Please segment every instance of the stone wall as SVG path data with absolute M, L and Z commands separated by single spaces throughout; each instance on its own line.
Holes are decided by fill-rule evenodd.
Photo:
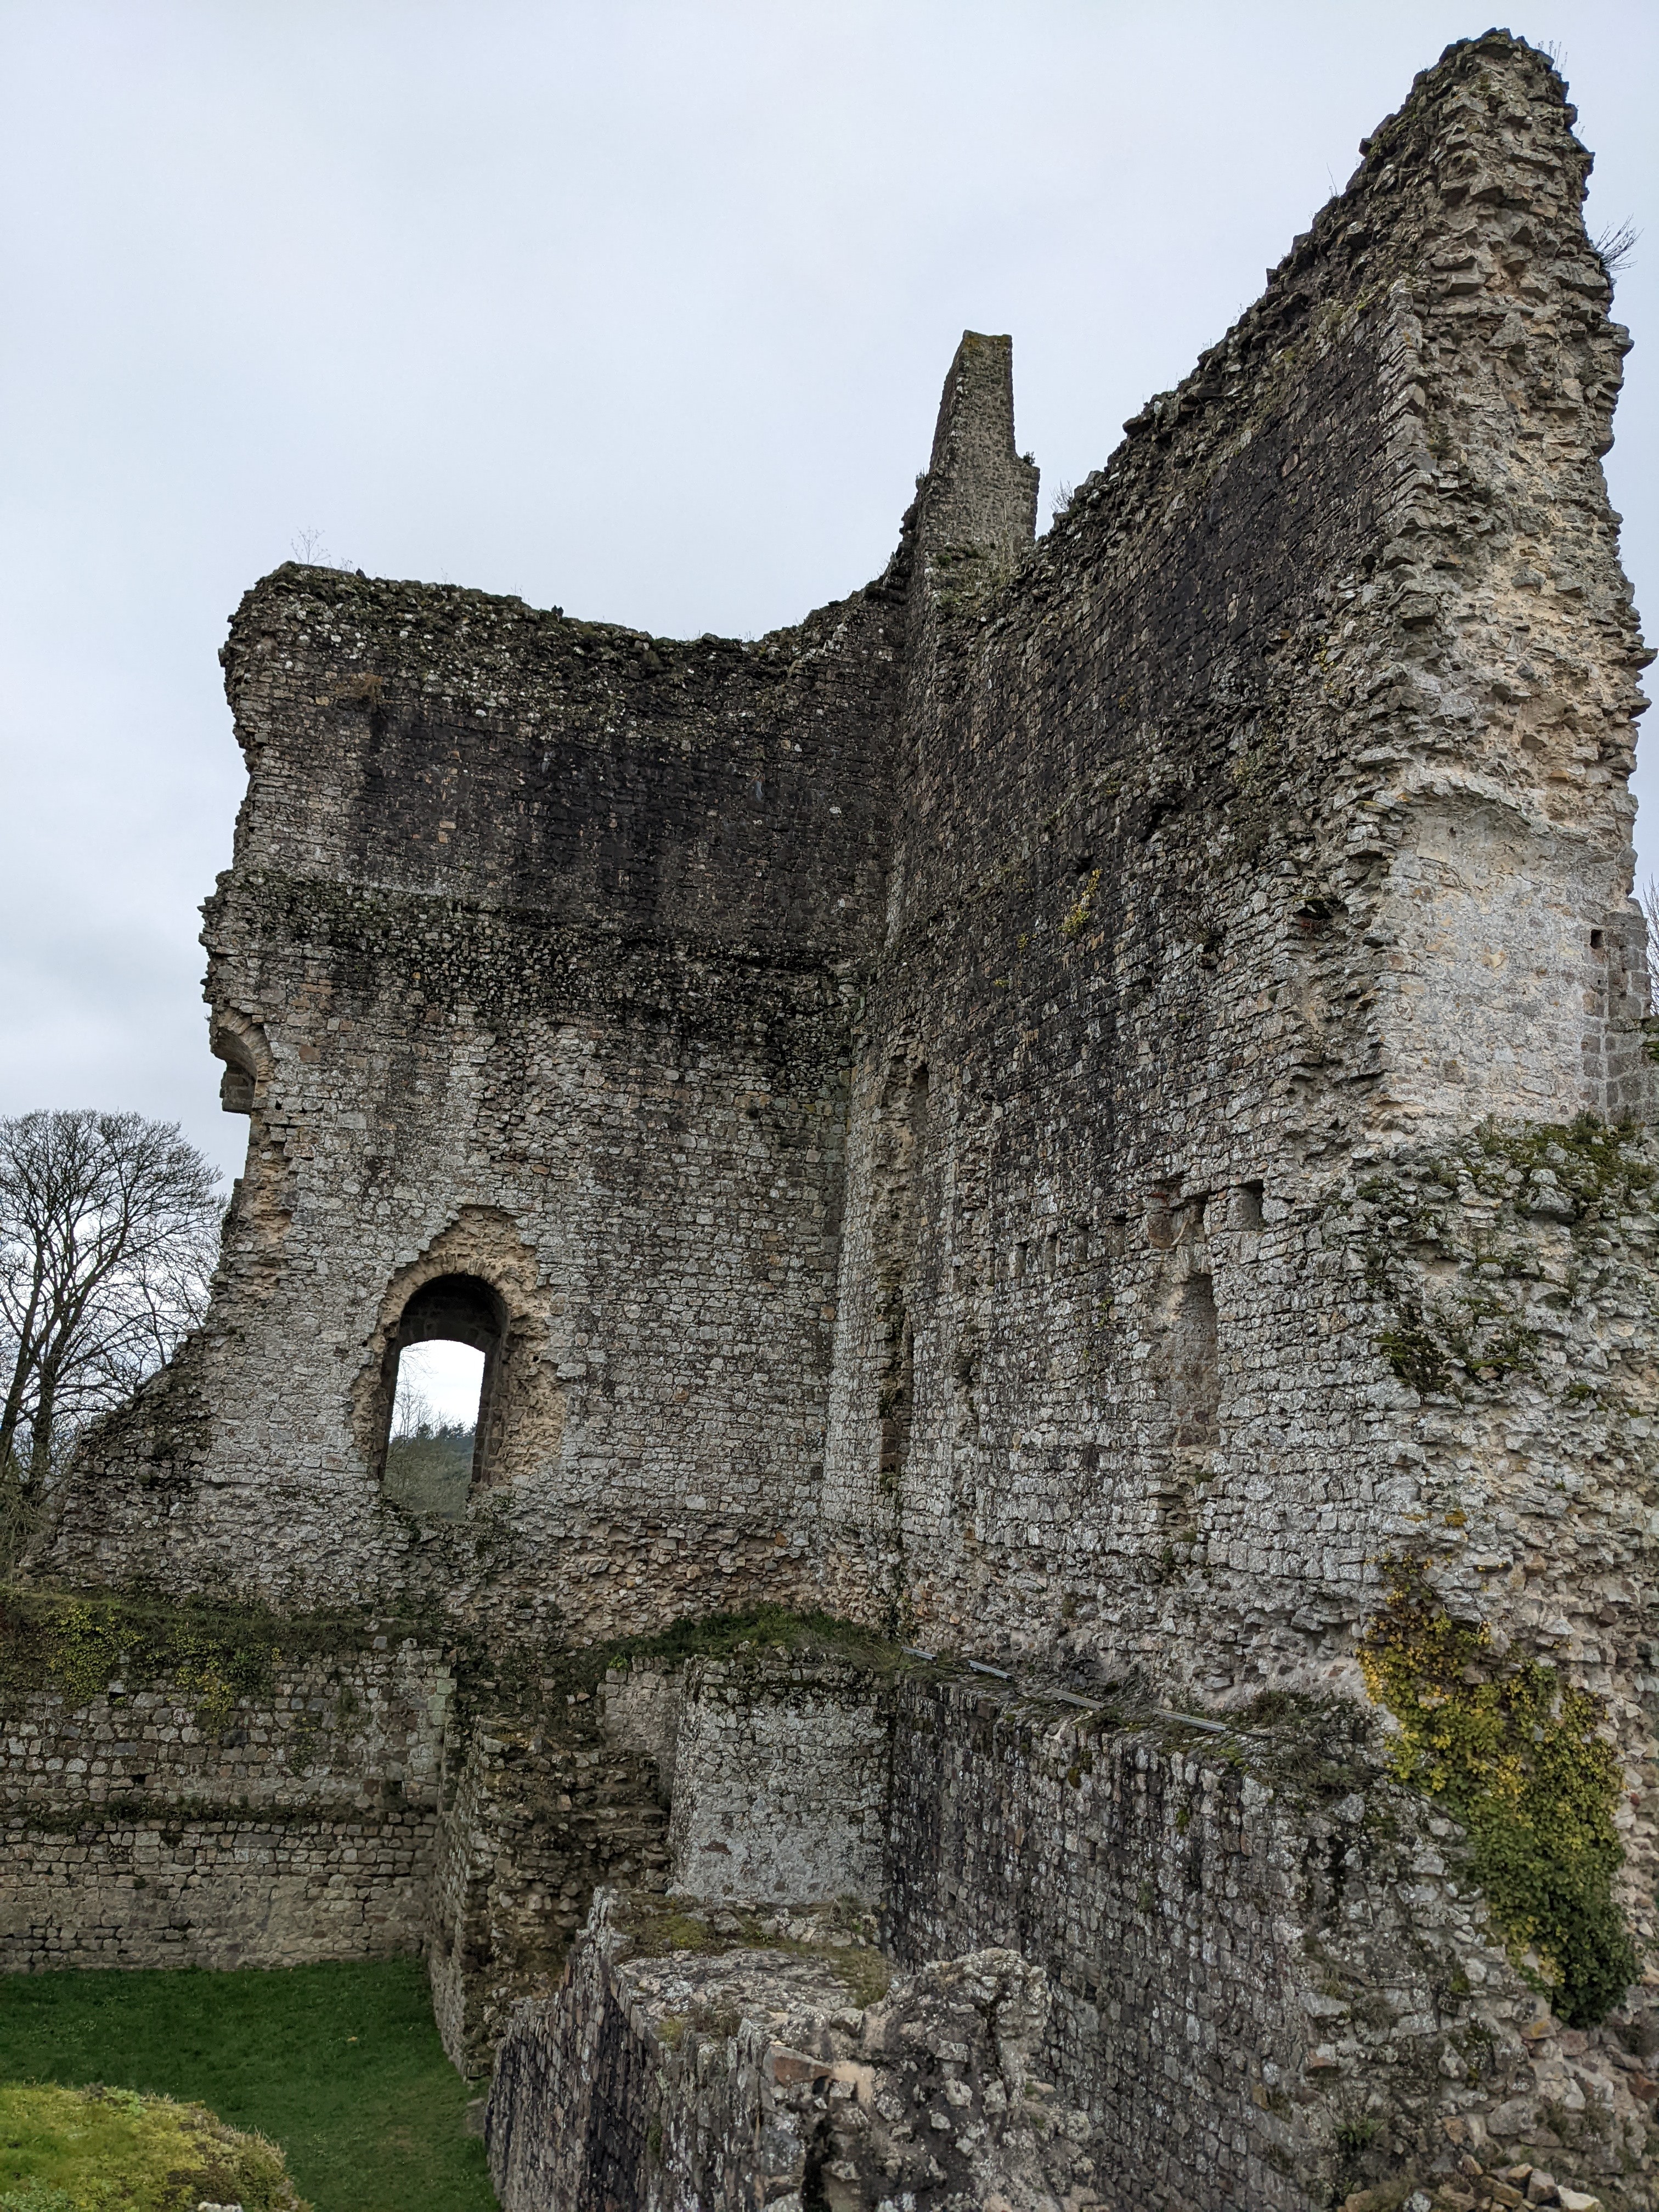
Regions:
M 817 1645 L 794 1651 L 752 1643 L 736 1658 L 628 1656 L 592 1681 L 592 1669 L 545 1675 L 525 1695 L 478 1694 L 451 1747 L 428 1924 L 428 1957 L 439 2026 L 452 2059 L 469 2074 L 488 2064 L 514 2004 L 556 1979 L 599 1887 L 649 1900 L 666 1894 L 697 1905 L 874 1907 L 881 1896 L 886 1837 L 890 1721 L 867 1668 Z
M 805 1590 L 816 1503 L 837 1243 L 854 976 L 874 940 L 902 592 L 885 584 L 760 643 L 666 643 L 470 593 L 285 568 L 252 592 L 232 627 L 226 678 L 251 775 L 232 869 L 208 907 L 209 998 L 230 1103 L 252 1119 L 211 1316 L 169 1370 L 93 1442 L 50 1554 L 69 1579 L 147 1576 L 175 1590 L 217 1581 L 285 1607 L 420 1595 L 463 1618 L 614 1636 L 736 1595 Z M 391 1343 L 410 1298 L 449 1273 L 482 1282 L 504 1316 L 481 1475 L 459 1526 L 407 1513 L 381 1492 Z
M 1659 1496 L 1653 1056 L 1626 788 L 1644 664 L 1601 471 L 1626 343 L 1581 215 L 1589 159 L 1545 58 L 1497 32 L 1447 50 L 1241 319 L 1032 543 L 1036 476 L 1014 443 L 1010 342 L 966 336 L 894 562 L 866 591 L 758 643 L 662 641 L 476 594 L 287 567 L 254 588 L 233 623 L 226 677 L 250 774 L 234 866 L 207 908 L 212 1037 L 251 1138 L 208 1320 L 169 1368 L 87 1442 L 33 1565 L 66 1581 L 420 1610 L 490 1660 L 451 1746 L 434 1972 L 449 2047 L 469 2062 L 532 1982 L 555 1972 L 608 1865 L 645 1893 L 675 1875 L 737 1921 L 742 1888 L 874 1891 L 873 1808 L 886 1793 L 883 1905 L 901 1958 L 1015 1945 L 1053 1984 L 1045 2061 L 1153 2202 L 1303 2203 L 1376 2157 L 1477 2156 L 1510 2132 L 1545 2149 L 1580 2108 L 1588 2161 L 1646 2156 L 1619 2054 L 1552 2024 L 1487 1934 L 1460 1828 L 1377 1768 L 1331 1797 L 1257 1738 L 1263 1708 L 1364 1733 L 1376 1634 L 1402 1582 L 1472 1641 L 1461 1686 L 1547 1694 L 1591 1780 L 1587 1853 L 1624 1841 L 1618 1905 L 1651 1942 L 1659 1757 L 1651 1621 Z M 459 1520 L 406 1511 L 380 1480 L 395 1353 L 418 1300 L 483 1317 L 491 1382 L 471 1493 Z M 886 1690 L 623 1654 L 625 1641 L 757 1605 L 811 1609 L 1023 1683 L 1019 1698 L 881 1662 Z M 572 1967 L 615 2078 L 583 2142 L 642 2189 L 636 2084 L 657 2059 L 597 1951 Z M 1213 1751 L 1158 1733 L 1171 1706 L 1198 1712 Z
M 770 1949 L 763 1929 L 696 1953 L 654 1954 L 649 1922 L 617 1924 L 603 1899 L 555 1996 L 519 2008 L 501 2050 L 486 2118 L 491 2170 L 504 2212 L 550 2212 L 597 2201 L 622 2212 L 860 2212 L 884 2203 L 932 2212 L 956 2207 L 1017 2206 L 1028 2212 L 1089 2212 L 1102 2204 L 1078 2116 L 1060 2112 L 1027 2069 L 1048 1999 L 1040 1973 L 1011 1954 L 992 1950 L 901 1978 L 878 1991 L 858 1987 L 852 1952 L 811 1942 Z
M 667 1886 L 667 1814 L 653 1762 L 603 1726 L 603 1707 L 592 1691 L 553 1678 L 527 1697 L 481 1700 L 453 1741 L 425 1934 L 436 2014 L 447 2052 L 459 2069 L 470 2075 L 486 2069 L 513 2003 L 556 1978 L 599 1886 L 617 1883 L 648 1894 Z
M 762 1670 L 718 1661 L 694 1662 L 686 1670 L 675 1735 L 671 1842 L 672 1892 L 704 1902 L 828 1903 L 842 1898 L 871 1907 L 881 1898 L 890 1750 L 887 1723 L 860 1669 L 827 1660 L 786 1660 Z
M 1581 216 L 1587 157 L 1548 63 L 1499 33 L 1449 50 L 1194 376 L 1151 404 L 1034 547 L 1035 474 L 1014 447 L 1009 342 L 969 335 L 948 377 L 929 467 L 879 583 L 758 644 L 668 643 L 474 594 L 287 568 L 255 589 L 234 622 L 226 676 L 251 774 L 234 866 L 208 911 L 214 1035 L 252 1138 L 212 1315 L 176 1364 L 92 1440 L 44 1559 L 68 1577 L 252 1583 L 279 1601 L 420 1600 L 499 1633 L 600 1641 L 763 1599 L 884 1623 L 939 1647 L 1159 1678 L 1170 1694 L 1225 1705 L 1272 1686 L 1360 1688 L 1352 1649 L 1389 1558 L 1431 1541 L 1423 1393 L 1385 1352 L 1390 1287 L 1354 1264 L 1353 1204 L 1376 1162 L 1432 1163 L 1492 1118 L 1510 1133 L 1650 1109 L 1642 926 L 1627 896 L 1637 633 L 1600 470 L 1626 343 Z M 409 1300 L 447 1274 L 481 1284 L 503 1316 L 478 1480 L 459 1524 L 404 1511 L 379 1485 L 392 1352 Z M 1613 1545 L 1595 1607 L 1634 1685 L 1646 1534 Z M 1511 1469 L 1487 1451 L 1460 1506 L 1472 1525 L 1513 1512 Z M 1634 1717 L 1620 1725 L 1638 1799 L 1655 1747 Z M 1632 1448 L 1620 1472 L 1645 1526 L 1655 1471 Z M 1510 1369 L 1486 1401 L 1503 1419 L 1532 1386 Z
M 1579 211 L 1587 159 L 1542 57 L 1497 36 L 1452 50 L 1368 144 L 1359 171 L 1273 274 L 1265 294 L 1177 391 L 1158 398 L 1013 573 L 921 532 L 888 920 L 855 1079 L 825 1492 L 829 1580 L 845 1611 L 877 1587 L 924 1644 L 1154 1673 L 1179 1694 L 1213 1701 L 1346 1680 L 1352 1621 L 1376 1602 L 1381 1561 L 1424 1540 L 1431 1506 L 1416 1461 L 1422 1401 L 1378 1348 L 1392 1316 L 1351 1261 L 1345 1208 L 1376 1163 L 1480 1127 L 1650 1112 L 1640 922 L 1629 902 L 1628 792 L 1641 649 L 1600 471 L 1625 345 Z M 1650 1569 L 1640 1538 L 1620 1545 L 1619 1637 L 1633 1644 Z M 1471 1489 L 1484 1516 L 1502 1516 L 1511 1475 L 1489 1458 Z M 1659 1493 L 1639 1452 L 1628 1463 L 1644 1512 Z
M 1547 2129 L 1540 2105 L 1563 2098 L 1588 2117 L 1566 2170 L 1620 2180 L 1648 2155 L 1646 2115 L 1606 2047 L 1566 2049 L 1491 1928 L 1456 1829 L 1392 1783 L 1362 1737 L 1346 1735 L 1340 1711 L 1301 1710 L 1223 1739 L 1175 1723 L 1126 1728 L 991 1685 L 910 1677 L 897 1698 L 885 1941 L 899 1962 L 912 1965 L 993 1944 L 1013 1948 L 1046 1975 L 1053 2002 L 1036 2058 L 1065 2106 L 1084 2111 L 1103 2169 L 1126 2204 L 1304 2208 L 1413 2170 L 1425 2176 L 1452 2163 L 1446 2127 L 1504 2110 L 1503 2141 Z
M 6 1869 L 0 1888 L 0 1965 L 9 1970 L 70 1966 L 283 1966 L 318 1959 L 385 1955 L 418 1948 L 423 1937 L 436 1838 L 449 1674 L 440 1656 L 412 1642 L 365 1634 L 367 1644 L 273 1667 L 268 1686 L 252 1695 L 234 1696 L 210 1646 L 192 1680 L 109 1678 L 77 1686 L 48 1680 L 30 1689 L 9 1681 L 0 1730 L 0 1819 L 5 1828 Z
M 1649 2171 L 1648 2080 L 1613 2037 L 1563 2033 L 1491 1928 L 1461 1831 L 1389 1776 L 1364 1719 L 1340 1700 L 1220 1723 L 1149 1715 L 1129 1691 L 1085 1701 L 795 1624 L 782 1644 L 725 1635 L 726 1656 L 641 1655 L 494 1680 L 471 1658 L 457 1704 L 435 1656 L 416 1643 L 317 1656 L 278 1671 L 264 1697 L 228 1699 L 213 1678 L 29 1691 L 10 1722 L 4 1956 L 10 1965 L 283 1964 L 424 1948 L 446 2048 L 471 2073 L 501 2046 L 493 2108 L 526 2206 L 577 2157 L 635 2159 L 654 2127 L 691 2165 L 641 2166 L 640 2189 L 690 2171 L 765 2179 L 764 2074 L 714 2057 L 747 2022 L 769 2048 L 804 1968 L 860 1990 L 898 1968 L 994 1951 L 1024 1965 L 1040 1996 L 1020 2107 L 985 2106 L 985 2064 L 890 2084 L 840 2114 L 811 2068 L 793 2082 L 789 2140 L 812 2172 L 907 2172 L 932 2099 L 961 2131 L 954 2153 L 988 2190 L 1009 2160 L 1047 2179 L 1205 2212 L 1244 2202 L 1297 2212 L 1339 2191 L 1480 2150 L 1488 2163 L 1529 2153 L 1634 2206 L 1622 2178 Z M 903 2040 L 818 1992 L 812 2033 L 781 2039 L 835 2066 L 898 2068 Z M 659 2066 L 653 2044 L 687 1989 L 692 2013 L 725 2021 L 697 2065 Z M 597 1890 L 657 1984 L 617 1978 L 614 1947 L 579 1932 Z M 712 2066 L 736 2102 L 697 2101 Z
M 0 1888 L 0 1972 L 39 1971 L 70 1967 L 288 1966 L 325 1960 L 385 1957 L 422 1948 L 426 1928 L 436 1826 L 433 1812 L 408 1806 L 356 1820 L 303 1808 L 280 1815 L 192 1811 L 158 1807 L 49 1823 L 8 1809 L 0 1814 L 8 1869 Z
M 1351 1707 L 1294 1703 L 1235 1727 L 1095 1706 L 891 1654 L 877 1671 L 844 1658 L 832 1669 L 842 1716 L 862 1696 L 868 1730 L 891 1746 L 878 1954 L 846 1901 L 778 1903 L 781 1856 L 763 1859 L 746 1895 L 729 1867 L 710 1896 L 604 1892 L 596 1917 L 568 1954 L 556 1991 L 505 2004 L 489 2117 L 493 2165 L 508 2212 L 548 2212 L 603 2185 L 620 2205 L 767 2203 L 813 2176 L 831 2203 L 868 2207 L 914 2189 L 917 2206 L 985 2202 L 1018 2180 L 1033 2206 L 1070 2202 L 1225 2212 L 1238 2205 L 1302 2212 L 1374 2186 L 1492 2174 L 1528 2159 L 1635 2212 L 1653 2174 L 1652 2082 L 1615 2035 L 1562 2030 L 1492 1927 L 1461 1830 L 1397 1783 Z M 683 1686 L 676 1791 L 699 1759 L 745 1815 L 736 1839 L 778 1836 L 833 1757 L 801 1688 L 833 1668 L 759 1651 L 715 1665 L 692 1661 Z M 895 2027 L 865 1988 L 897 1967 L 905 2002 L 939 2006 L 988 1958 L 1016 1966 L 1024 2045 L 1017 2075 L 974 2045 L 994 2016 L 994 1991 L 977 2002 L 975 2032 Z M 713 1686 L 730 1763 L 687 1744 L 694 1677 Z M 787 2081 L 811 2095 L 780 2099 L 766 2051 L 778 2041 L 808 2057 Z M 906 2050 L 949 2063 L 922 2080 L 900 2080 Z M 804 1883 L 817 1882 L 810 1850 L 793 1861 Z

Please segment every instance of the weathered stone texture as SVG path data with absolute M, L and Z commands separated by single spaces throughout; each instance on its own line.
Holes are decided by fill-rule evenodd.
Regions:
M 675 1731 L 671 1841 L 672 1892 L 704 1902 L 823 1902 L 848 1898 L 868 1908 L 881 1897 L 890 1754 L 888 1727 L 857 1669 L 823 1662 L 786 1666 L 771 1674 L 757 1697 L 751 1669 L 704 1660 L 687 1670 Z
M 418 1946 L 425 1926 L 437 1830 L 449 1672 L 436 1656 L 406 1641 L 395 1650 L 348 1652 L 279 1669 L 269 1696 L 208 1714 L 199 1686 L 112 1683 L 85 1705 L 55 1686 L 18 1697 L 0 1724 L 0 1808 L 8 1868 L 0 1899 L 0 1966 L 283 1965 L 326 1958 L 386 1955 Z
M 565 1956 L 596 1881 L 723 1902 L 878 1894 L 902 1960 L 1014 1945 L 1051 1985 L 1044 2051 L 1125 2203 L 1303 2205 L 1341 2181 L 1344 2142 L 1468 2157 L 1579 2107 L 1597 2175 L 1647 2157 L 1618 2053 L 1562 2039 L 1489 1940 L 1453 1834 L 1366 1768 L 1352 1820 L 1243 1747 L 1212 1759 L 1152 1729 L 1160 1705 L 1248 1720 L 1262 1692 L 1366 1702 L 1358 1653 L 1401 1560 L 1494 1660 L 1546 1661 L 1589 1694 L 1620 1764 L 1621 1905 L 1651 1941 L 1656 1843 L 1655 1048 L 1628 831 L 1640 642 L 1601 472 L 1626 339 L 1581 216 L 1589 158 L 1544 57 L 1498 32 L 1447 50 L 1240 320 L 1033 542 L 1036 476 L 1014 444 L 1009 341 L 965 336 L 894 561 L 866 591 L 757 643 L 662 641 L 472 593 L 285 567 L 252 590 L 232 624 L 226 678 L 250 773 L 233 866 L 207 908 L 212 1039 L 252 1135 L 209 1320 L 167 1371 L 88 1441 L 35 1566 L 58 1579 L 422 1611 L 492 1665 L 450 1735 L 434 1920 L 434 1984 L 451 2051 L 476 2053 Z M 653 2179 L 646 2113 L 661 2039 L 599 1939 L 570 1954 L 570 2019 L 602 2058 L 568 2148 L 621 2204 L 732 2190 L 767 2104 L 757 2044 L 709 2140 Z M 829 1614 L 1061 1698 L 1042 1721 L 923 1675 L 886 1690 L 623 1642 L 762 1603 Z M 487 1352 L 488 1395 L 471 1494 L 456 1514 L 412 1511 L 381 1483 L 396 1352 L 448 1317 Z M 520 2037 L 532 2101 L 571 2064 L 553 2011 Z M 1059 1717 L 1113 1690 L 1133 1720 L 1097 1741 Z
M 556 1975 L 570 1942 L 583 1924 L 596 1887 L 610 1884 L 648 1893 L 665 1887 L 670 1857 L 666 1813 L 653 1765 L 630 1744 L 607 1733 L 594 1695 L 550 1683 L 538 1694 L 487 1705 L 453 1744 L 426 1933 L 437 2021 L 447 2051 L 459 2068 L 471 2075 L 486 2068 L 514 2002 Z
M 805 1588 L 833 1301 L 853 969 L 871 944 L 880 879 L 884 769 L 902 602 L 882 588 L 756 645 L 668 645 L 481 597 L 288 568 L 258 587 L 233 624 L 227 678 L 251 773 L 233 870 L 208 909 L 215 1036 L 252 1120 L 249 1161 L 228 1229 L 222 1286 L 207 1328 L 125 1419 L 105 1429 L 54 1556 L 74 1574 L 146 1572 L 173 1589 L 222 1576 L 279 1602 L 311 1605 L 417 1589 L 470 1614 L 567 1618 L 578 1633 L 633 1629 L 745 1586 L 756 1595 Z M 404 1301 L 446 1269 L 481 1277 L 506 1306 L 495 1438 L 469 1522 L 423 1526 L 381 1495 L 385 1346 Z
M 885 1938 L 898 1960 L 915 1964 L 991 1942 L 1012 1948 L 1044 1972 L 1054 2002 L 1033 2055 L 1064 2103 L 1087 2114 L 1091 2141 L 1107 2145 L 1112 2202 L 1157 2206 L 1204 2203 L 1297 2209 L 1444 2155 L 1446 2123 L 1530 2098 L 1536 2127 L 1540 2079 L 1572 2084 L 1574 2106 L 1589 2114 L 1574 2165 L 1616 2175 L 1645 2152 L 1645 2112 L 1603 2045 L 1550 2034 L 1492 1931 L 1455 1831 L 1389 1781 L 1361 1741 L 1334 1740 L 1312 1713 L 1241 1730 L 1225 1747 L 1176 1723 L 1124 1729 L 984 1685 L 912 1678 L 897 1694 Z
M 633 1954 L 627 1929 L 612 1927 L 604 1899 L 556 1996 L 517 2011 L 499 2057 L 486 2122 L 491 2166 L 504 2212 L 543 2212 L 592 2202 L 640 2212 L 854 2211 L 884 2202 L 936 2212 L 999 2205 L 1007 2212 L 1061 2212 L 1098 2206 L 1083 2116 L 1060 2111 L 1028 2069 L 1048 2002 L 1042 1974 L 1013 1954 L 992 1949 L 898 1978 L 874 2003 L 857 2001 L 830 1946 L 733 1944 L 708 1954 Z

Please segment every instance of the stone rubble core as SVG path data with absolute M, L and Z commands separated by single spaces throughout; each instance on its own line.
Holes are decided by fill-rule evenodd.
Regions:
M 1102 2203 L 1089 2185 L 1089 2116 L 1059 2110 L 1031 2061 L 1048 2009 L 1043 1974 L 1012 1951 L 994 1948 L 892 1979 L 875 2002 L 854 2002 L 832 1946 L 813 1957 L 814 1920 L 790 1920 L 776 1928 L 796 1948 L 732 1948 L 714 1954 L 629 1955 L 629 1931 L 614 1924 L 615 1899 L 603 1892 L 556 1996 L 518 2007 L 498 2056 L 485 2136 L 502 2212 L 605 2199 L 657 2211 L 695 2203 L 738 2212 L 923 2205 L 959 2211 L 998 2203 L 1012 2212 L 1082 2212 Z
M 775 2112 L 817 2140 L 764 2070 L 757 1963 L 707 2136 L 671 2098 L 656 2112 L 678 2164 L 645 2172 L 630 2074 L 660 2038 L 637 1976 L 707 1977 L 705 1954 L 651 1967 L 587 1923 L 596 1890 L 751 1918 L 851 1898 L 927 2008 L 991 1949 L 1042 1978 L 1037 2075 L 1088 2129 L 1066 2154 L 1011 2118 L 924 2188 L 1223 2212 L 1482 2186 L 1526 2164 L 1615 2210 L 1651 2194 L 1658 1652 L 1655 1055 L 1627 787 L 1646 663 L 1601 473 L 1627 340 L 1581 215 L 1589 159 L 1547 58 L 1498 31 L 1448 48 L 1231 330 L 1035 537 L 1037 475 L 1015 441 L 1010 341 L 965 333 L 895 556 L 865 590 L 760 641 L 666 641 L 480 593 L 286 564 L 246 594 L 222 656 L 249 780 L 232 866 L 205 908 L 210 1040 L 251 1137 L 208 1319 L 167 1368 L 86 1441 L 26 1567 L 33 1600 L 69 1608 L 6 1693 L 10 1861 L 0 1941 L 17 1963 L 264 1960 L 426 1945 L 446 2045 L 470 2069 L 510 2049 L 489 2123 L 533 2191 L 535 2109 L 572 2097 L 569 2036 L 615 2028 L 614 2090 L 585 2079 L 586 2143 L 685 2208 Z M 467 1497 L 428 1511 L 385 1478 L 398 1353 L 447 1329 L 485 1353 L 477 1443 Z M 189 1658 L 89 1684 L 82 1607 L 142 1598 L 234 1641 L 240 1607 L 278 1656 L 233 1699 Z M 786 1953 L 779 2007 L 851 2039 Z M 813 2169 L 812 2191 L 877 2187 L 856 2149 Z

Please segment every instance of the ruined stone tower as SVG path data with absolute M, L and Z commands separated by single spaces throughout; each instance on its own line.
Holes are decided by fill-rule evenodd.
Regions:
M 1147 408 L 1037 543 L 1036 469 L 1015 450 L 1010 341 L 965 335 L 897 552 L 875 584 L 758 643 L 663 641 L 473 592 L 284 566 L 244 599 L 223 659 L 249 780 L 232 866 L 206 908 L 213 1044 L 251 1136 L 210 1319 L 171 1366 L 92 1439 L 33 1570 L 39 1586 L 255 1607 L 273 1661 L 246 1676 L 252 1722 L 105 1757 L 94 1836 L 70 1881 L 47 1821 L 7 1928 L 21 1957 L 182 1958 L 283 1958 L 423 1942 L 457 2059 L 502 2044 L 489 2126 L 506 2204 L 1048 2203 L 1306 2208 L 1373 2179 L 1544 2160 L 1633 2206 L 1652 2167 L 1638 1943 L 1654 1933 L 1655 1163 L 1644 926 L 1628 895 L 1638 637 L 1601 470 L 1626 342 L 1580 215 L 1588 161 L 1548 63 L 1498 32 L 1448 50 L 1222 343 Z M 1482 1727 L 1573 1755 L 1571 1893 L 1600 1899 L 1593 1959 L 1558 1907 L 1486 1890 L 1481 1806 L 1412 1733 L 1468 1684 Z M 384 1476 L 398 1352 L 440 1334 L 487 1353 L 472 1486 L 453 1516 L 415 1511 Z M 46 1659 L 29 1727 L 122 1733 L 129 1685 L 75 1709 Z M 171 1791 L 198 1826 L 131 1890 Z M 919 1976 L 848 2008 L 847 1954 Z M 20 1819 L 64 1786 L 32 1750 L 19 1763 Z M 678 1951 L 651 1917 L 665 1887 L 702 1932 Z M 203 1702 L 157 1659 L 158 1710 Z

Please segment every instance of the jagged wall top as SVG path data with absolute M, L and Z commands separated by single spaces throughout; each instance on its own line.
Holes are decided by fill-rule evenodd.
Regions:
M 944 386 L 927 472 L 919 482 L 917 534 L 925 552 L 959 549 L 994 550 L 1009 556 L 1024 553 L 1035 535 L 1039 483 L 1038 467 L 1015 447 L 1011 336 L 964 332 Z

